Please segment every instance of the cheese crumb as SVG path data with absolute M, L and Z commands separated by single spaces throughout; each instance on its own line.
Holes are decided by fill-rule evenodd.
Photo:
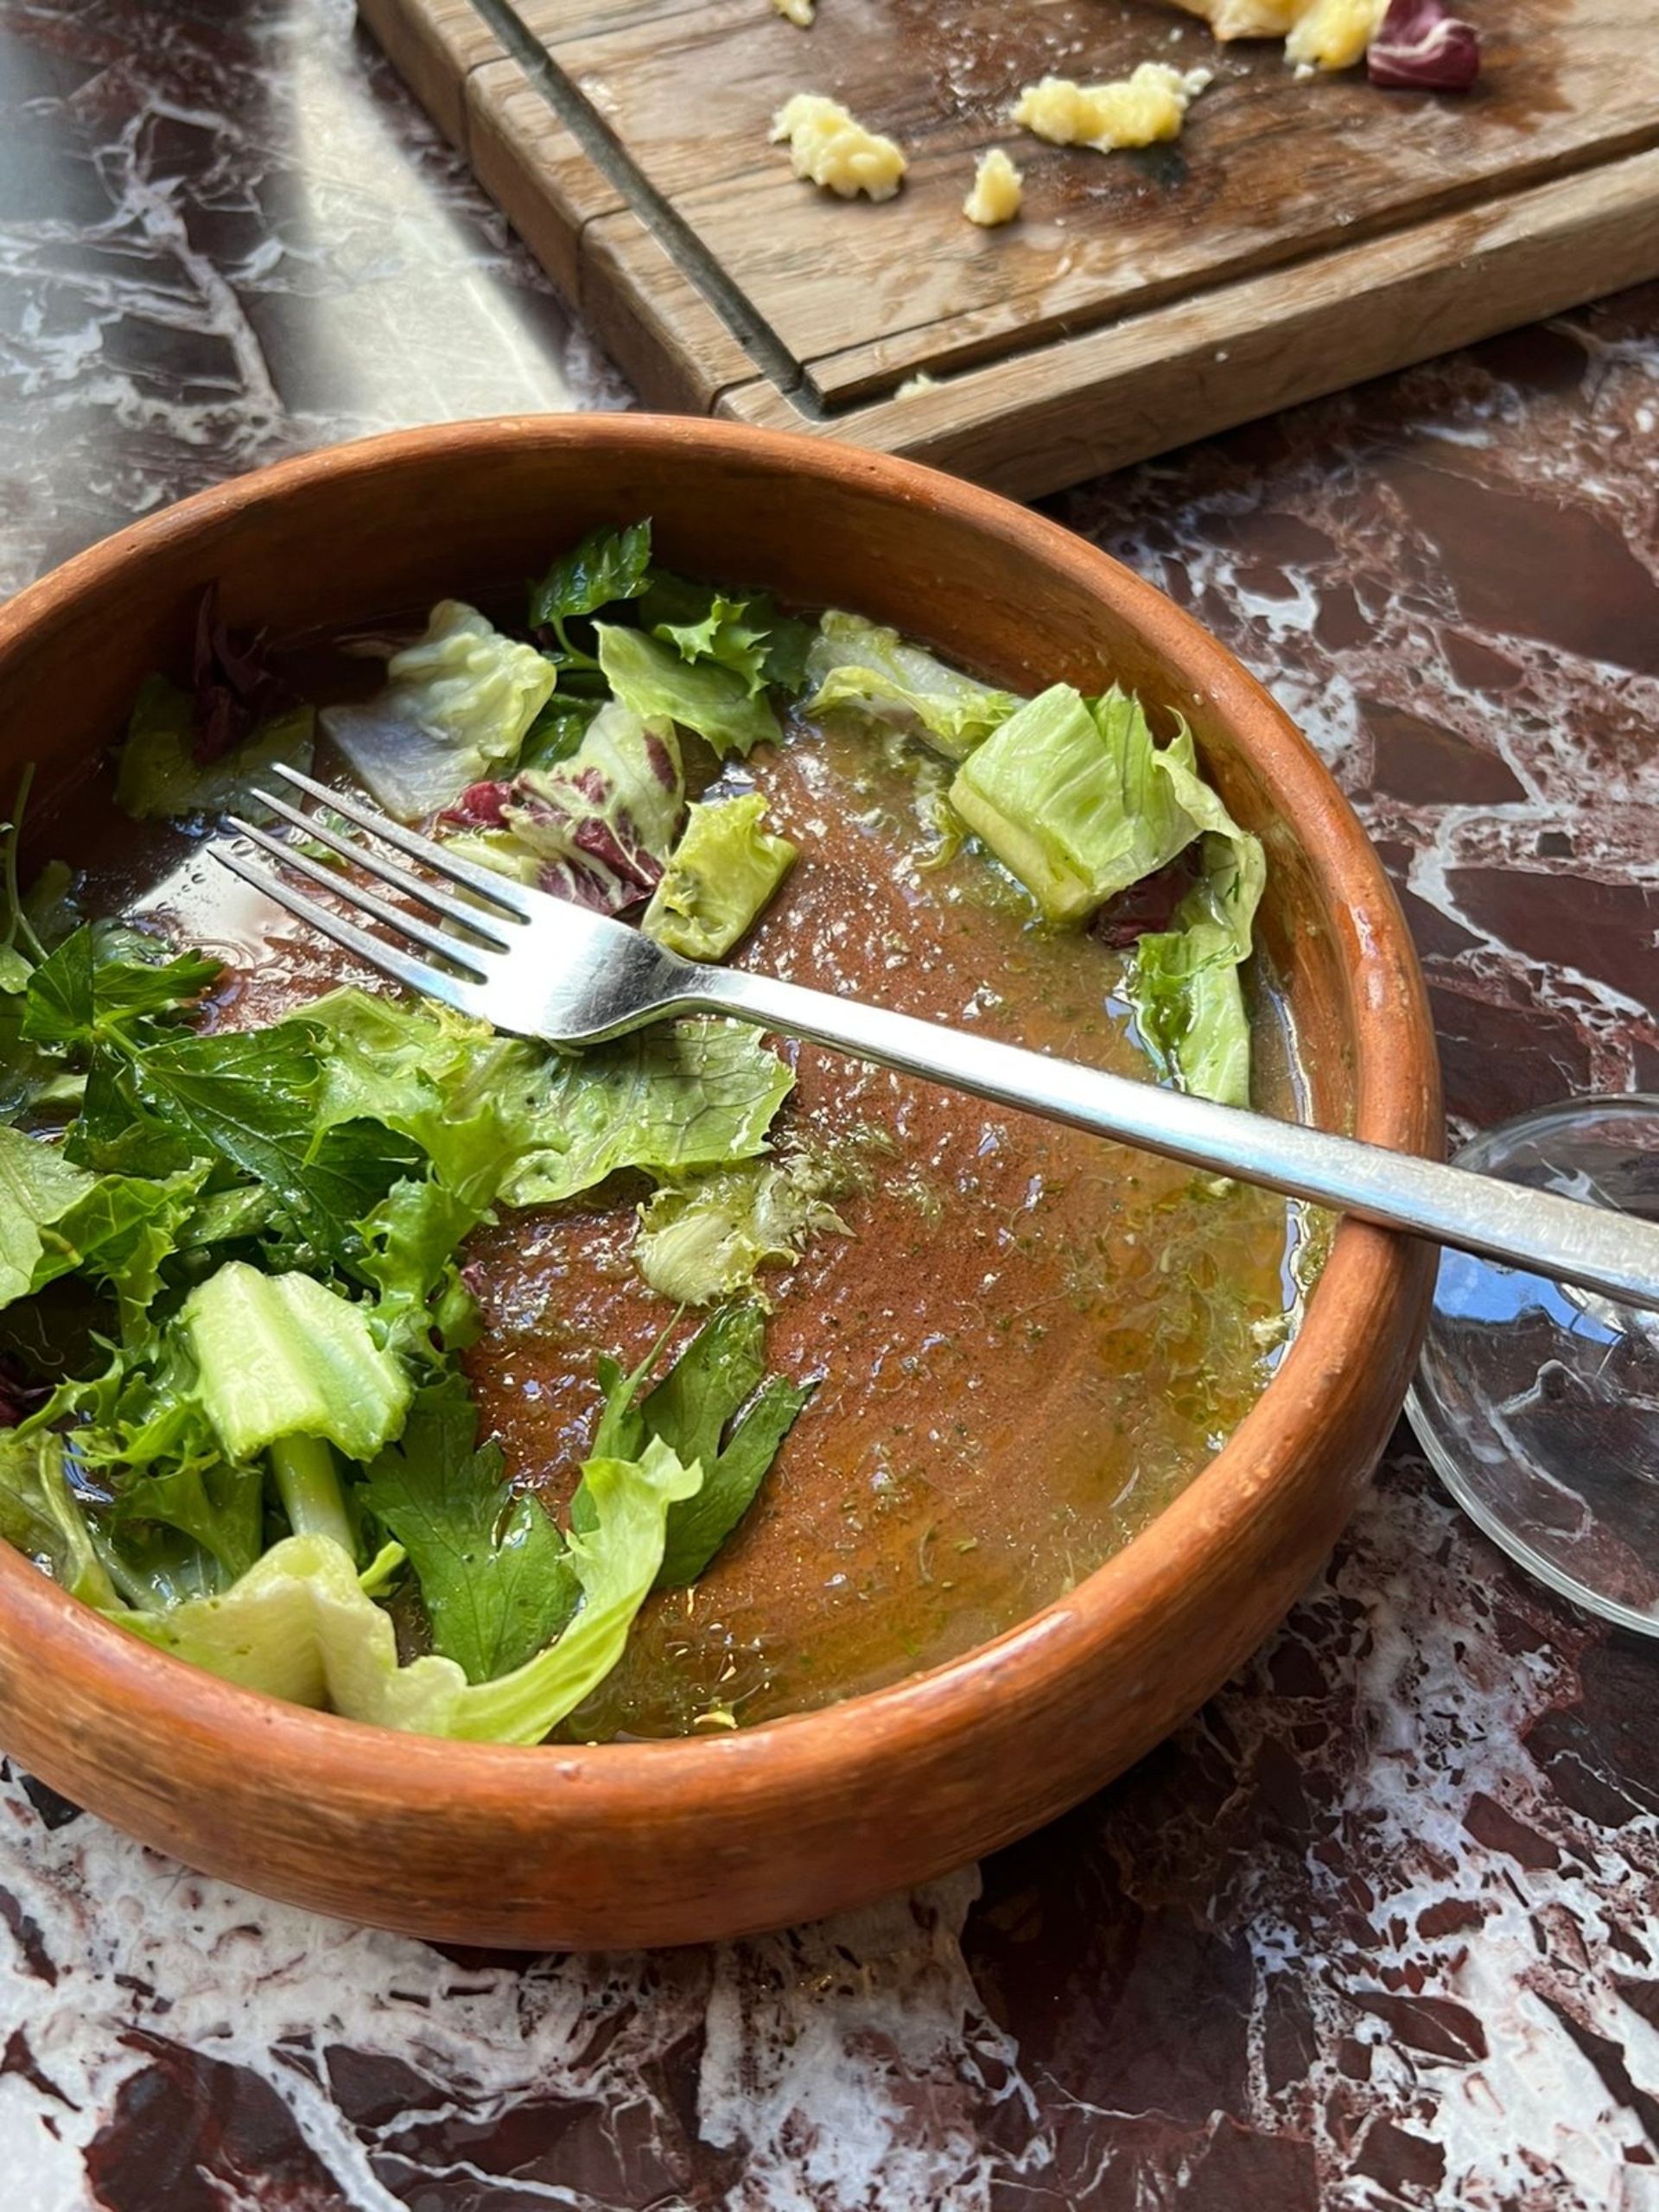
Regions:
M 1208 22 L 1217 39 L 1224 40 L 1285 37 L 1310 0 L 1175 0 L 1175 4 Z
M 896 388 L 893 397 L 901 400 L 916 397 L 937 388 L 937 379 L 925 370 L 917 372 Z
M 973 186 L 962 208 L 969 221 L 987 228 L 1007 223 L 1019 215 L 1022 197 L 1022 175 L 1007 155 L 1000 149 L 992 149 L 977 162 Z
M 772 143 L 788 139 L 793 174 L 848 200 L 861 192 L 874 201 L 884 201 L 896 194 L 908 165 L 905 155 L 893 141 L 865 129 L 836 102 L 817 95 L 797 93 L 774 116 L 770 136 Z
M 811 27 L 815 16 L 815 0 L 772 0 L 772 3 L 778 13 L 791 23 L 804 29 Z
M 1068 79 L 1049 77 L 1024 90 L 1013 112 L 1013 120 L 1050 143 L 1060 145 L 1081 144 L 1100 151 L 1139 147 L 1179 137 L 1188 105 L 1212 81 L 1211 72 L 1201 68 L 1182 73 L 1165 63 L 1149 62 L 1140 65 L 1127 79 L 1087 87 Z
M 1387 0 L 1315 0 L 1301 6 L 1286 42 L 1286 59 L 1300 71 L 1310 65 L 1328 71 L 1345 69 L 1361 61 L 1387 10 Z
M 1287 60 L 1301 77 L 1315 70 L 1340 70 L 1362 61 L 1387 12 L 1388 0 L 1176 0 L 1176 4 L 1208 21 L 1217 40 L 1285 38 Z

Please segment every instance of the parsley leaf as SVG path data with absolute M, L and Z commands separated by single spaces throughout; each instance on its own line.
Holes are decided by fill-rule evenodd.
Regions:
M 367 1471 L 363 1500 L 407 1552 L 418 1580 L 437 1651 L 456 1661 L 473 1683 L 495 1680 L 524 1662 L 557 1637 L 576 1609 L 582 1586 L 558 1529 L 534 1495 L 516 1491 L 502 1478 L 503 1453 L 498 1442 L 477 1445 L 477 1414 L 459 1377 L 421 1392 L 399 1441 L 382 1452 Z
M 556 627 L 569 617 L 588 615 L 615 601 L 637 598 L 645 590 L 649 579 L 652 534 L 649 519 L 618 531 L 601 525 L 589 531 L 572 550 L 555 561 L 541 580 L 529 587 L 528 626 L 536 632 Z
M 592 1446 L 594 1458 L 638 1459 L 650 1437 L 662 1440 L 684 1464 L 701 1463 L 704 1479 L 698 1492 L 673 1504 L 669 1515 L 664 1559 L 654 1587 L 677 1588 L 698 1580 L 747 1511 L 787 1433 L 817 1385 L 794 1386 L 780 1376 L 766 1377 L 763 1349 L 765 1309 L 757 1300 L 723 1306 L 703 1325 L 655 1388 L 641 1400 L 636 1393 L 657 1357 L 656 1349 L 630 1376 L 609 1357 L 597 1363 L 606 1402 Z M 592 1506 L 580 1488 L 571 1503 L 571 1526 L 580 1533 L 587 1527 Z

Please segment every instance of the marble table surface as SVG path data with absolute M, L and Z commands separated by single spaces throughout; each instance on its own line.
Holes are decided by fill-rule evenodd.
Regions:
M 699 1951 L 594 1958 L 449 1954 L 288 1910 L 189 1873 L 0 1767 L 0 2201 L 23 2212 L 700 2207 L 851 2212 L 1464 2208 L 1469 2212 L 1651 2212 L 1659 2206 L 1659 1648 L 1598 1627 L 1520 1578 L 1452 1509 L 1402 1430 L 1336 1558 L 1273 1642 L 1171 1743 L 1063 1821 L 982 1866 L 837 1922 Z M 1572 1091 L 1659 1086 L 1659 292 L 1640 291 L 1089 486 L 1050 505 L 1193 609 L 1274 690 L 1336 772 L 1392 868 L 1427 967 L 1459 1131 Z M 349 0 L 0 0 L 0 590 L 177 495 L 299 448 L 393 425 L 505 410 L 626 406 L 628 396 L 353 24 Z

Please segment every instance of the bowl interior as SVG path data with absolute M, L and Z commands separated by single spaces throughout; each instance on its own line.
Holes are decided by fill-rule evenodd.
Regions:
M 966 1658 L 893 1689 L 724 1740 L 523 1752 L 415 1742 L 268 1703 L 186 1669 L 84 1612 L 0 1547 L 0 1719 L 8 1743 L 57 1786 L 199 1865 L 287 1897 L 418 1932 L 503 1942 L 678 1941 L 799 1917 L 924 1875 L 1016 1834 L 1105 1778 L 1198 1703 L 1280 1614 L 1329 1544 L 1403 1396 L 1429 1277 L 1423 1251 L 1351 1224 L 1340 1231 L 1293 1353 L 1230 1444 L 1148 1531 L 1060 1604 Z M 290 639 L 524 578 L 592 524 L 651 515 L 661 558 L 690 573 L 766 585 L 788 602 L 855 607 L 990 678 L 1027 690 L 1062 678 L 1091 692 L 1116 680 L 1189 723 L 1232 813 L 1266 842 L 1270 873 L 1261 937 L 1288 1007 L 1313 1120 L 1411 1150 L 1439 1142 L 1433 1040 L 1408 940 L 1379 866 L 1337 792 L 1281 714 L 1224 652 L 1159 594 L 1057 527 L 984 493 L 874 455 L 710 426 L 625 417 L 497 423 L 411 434 L 309 459 L 202 496 L 82 556 L 0 616 L 0 773 L 34 758 L 60 793 L 91 774 L 149 669 L 187 664 L 200 594 L 217 582 L 225 620 Z

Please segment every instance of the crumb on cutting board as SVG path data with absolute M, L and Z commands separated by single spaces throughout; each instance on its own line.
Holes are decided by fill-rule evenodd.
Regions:
M 1212 80 L 1212 73 L 1202 67 L 1183 73 L 1163 62 L 1141 63 L 1128 79 L 1089 87 L 1053 75 L 1023 91 L 1013 113 L 1014 122 L 1056 145 L 1080 145 L 1102 151 L 1139 147 L 1179 137 L 1188 105 Z
M 992 149 L 979 158 L 971 189 L 963 203 L 963 211 L 968 220 L 984 228 L 1010 223 L 1020 213 L 1022 198 L 1022 173 L 1001 149 Z
M 861 193 L 875 202 L 887 200 L 896 194 L 909 164 L 895 142 L 866 129 L 836 102 L 819 95 L 798 92 L 774 116 L 770 136 L 772 143 L 788 140 L 794 175 L 848 200 Z
M 772 0 L 772 3 L 779 14 L 791 23 L 805 29 L 812 26 L 815 16 L 815 0 Z

